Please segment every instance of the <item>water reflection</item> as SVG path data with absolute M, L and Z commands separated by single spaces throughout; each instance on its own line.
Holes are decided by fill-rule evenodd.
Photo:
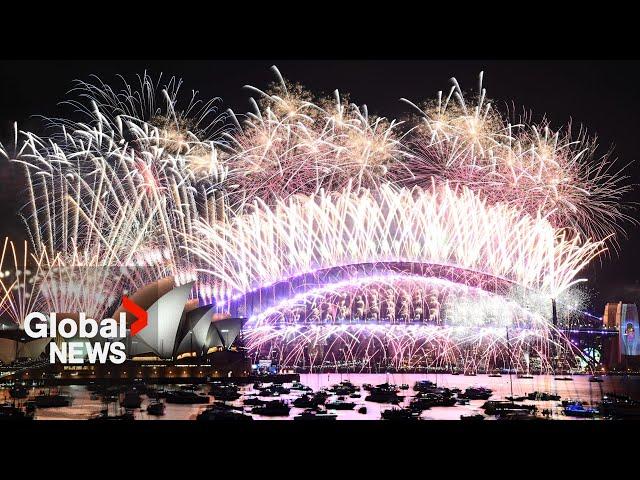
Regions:
M 416 381 L 429 380 L 441 387 L 466 389 L 471 386 L 483 386 L 493 389 L 492 399 L 503 399 L 508 395 L 522 396 L 535 391 L 559 394 L 563 400 L 569 399 L 580 400 L 589 405 L 597 405 L 606 391 L 639 398 L 640 390 L 640 376 L 626 376 L 603 377 L 604 383 L 589 382 L 589 376 L 574 376 L 572 381 L 560 381 L 551 376 L 535 376 L 530 379 L 513 376 L 491 377 L 485 375 L 469 376 L 441 374 L 304 374 L 300 376 L 300 382 L 316 391 L 347 380 L 360 387 L 364 384 L 376 385 L 387 382 L 398 385 L 407 384 L 410 388 L 399 393 L 405 397 L 399 406 L 407 406 L 414 395 L 413 386 Z M 70 407 L 38 409 L 34 418 L 41 420 L 79 420 L 89 418 L 107 407 L 96 395 L 92 395 L 85 386 L 69 386 L 59 388 L 60 393 L 72 396 L 74 401 Z M 207 405 L 194 405 L 166 404 L 165 415 L 158 417 L 147 414 L 146 409 L 151 400 L 144 394 L 141 409 L 133 412 L 137 420 L 194 420 Z M 366 392 L 362 389 L 360 398 L 346 398 L 357 404 L 353 410 L 335 410 L 339 420 L 379 420 L 383 410 L 391 408 L 391 404 L 381 404 L 365 401 Z M 481 406 L 484 400 L 471 400 L 468 405 L 457 405 L 453 407 L 434 407 L 421 413 L 421 418 L 429 420 L 458 420 L 460 416 L 482 413 Z M 566 420 L 558 401 L 525 402 L 523 403 L 536 404 L 540 410 L 548 407 L 552 412 L 552 418 Z M 288 417 L 263 417 L 251 414 L 256 420 L 269 419 L 291 420 L 305 409 L 293 407 Z M 291 402 L 303 393 L 292 390 L 290 394 L 273 397 L 265 397 L 264 400 L 283 399 Z M 250 385 L 240 387 L 240 391 L 244 396 L 259 393 Z M 243 406 L 242 399 L 227 403 L 236 406 L 249 415 L 250 406 Z M 7 389 L 0 389 L 0 401 L 12 401 Z M 108 405 L 110 415 L 120 413 L 119 405 L 113 403 Z M 199 392 L 208 394 L 209 386 L 205 385 L 199 388 Z M 358 413 L 359 406 L 367 406 L 367 414 Z M 37 395 L 41 388 L 33 388 L 29 396 Z M 336 400 L 336 396 L 330 396 L 328 401 Z

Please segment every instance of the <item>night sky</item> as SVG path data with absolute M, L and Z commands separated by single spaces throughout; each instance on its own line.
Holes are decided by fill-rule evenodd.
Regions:
M 59 116 L 64 112 L 57 103 L 64 99 L 74 79 L 88 80 L 93 73 L 107 83 L 119 87 L 118 73 L 133 83 L 136 74 L 146 71 L 155 77 L 161 73 L 167 78 L 174 75 L 183 78 L 183 91 L 199 90 L 201 98 L 223 97 L 222 107 L 242 113 L 248 109 L 250 93 L 241 87 L 247 84 L 262 88 L 275 79 L 269 67 L 275 63 L 286 78 L 303 84 L 316 93 L 330 94 L 335 89 L 350 93 L 353 102 L 367 105 L 371 113 L 394 118 L 405 116 L 410 109 L 398 99 L 404 97 L 418 102 L 435 97 L 438 90 L 449 90 L 451 77 L 455 76 L 465 92 L 477 92 L 478 72 L 484 71 L 484 84 L 489 96 L 501 111 L 531 111 L 537 121 L 545 114 L 556 128 L 572 119 L 574 126 L 583 125 L 598 138 L 604 154 L 611 146 L 622 164 L 634 161 L 627 172 L 634 184 L 640 179 L 640 61 L 461 61 L 420 60 L 386 61 L 369 60 L 365 61 L 299 61 L 274 59 L 250 61 L 103 61 L 0 61 L 0 143 L 12 144 L 12 124 L 17 120 L 19 128 L 44 133 L 42 122 L 34 115 Z M 640 228 L 631 224 L 627 228 L 628 238 L 620 240 L 620 251 L 595 262 L 584 273 L 593 292 L 593 312 L 600 315 L 605 301 L 640 301 Z M 0 165 L 0 215 L 2 219 L 0 234 L 17 239 L 24 238 L 24 231 L 15 213 L 24 201 L 22 172 L 4 161 Z M 636 188 L 628 201 L 640 202 L 640 188 Z

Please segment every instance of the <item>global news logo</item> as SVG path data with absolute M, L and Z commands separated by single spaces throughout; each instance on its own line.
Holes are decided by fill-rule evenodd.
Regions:
M 50 343 L 49 356 L 50 363 L 74 364 L 92 363 L 105 363 L 122 364 L 127 358 L 125 341 L 128 328 L 130 337 L 137 336 L 146 344 L 153 345 L 163 327 L 161 320 L 182 314 L 193 282 L 172 290 L 158 298 L 154 304 L 146 310 L 125 295 L 115 318 L 105 318 L 100 321 L 87 317 L 86 312 L 80 312 L 77 318 L 63 318 L 59 320 L 57 312 L 51 312 L 48 316 L 40 312 L 31 312 L 25 319 L 24 326 L 26 334 L 33 339 L 58 338 L 62 340 Z M 131 314 L 135 319 L 127 328 L 127 313 Z

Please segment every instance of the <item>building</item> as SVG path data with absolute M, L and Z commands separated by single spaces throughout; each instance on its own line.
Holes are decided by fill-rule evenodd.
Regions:
M 640 362 L 640 328 L 637 304 L 618 302 L 616 303 L 607 303 L 603 317 L 603 327 L 607 329 L 614 329 L 618 331 L 617 340 L 610 350 L 609 365 L 615 368 L 629 368 L 637 366 Z

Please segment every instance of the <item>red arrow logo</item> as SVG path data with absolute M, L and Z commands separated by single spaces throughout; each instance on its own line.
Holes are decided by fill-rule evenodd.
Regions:
M 143 309 L 131 300 L 125 295 L 122 299 L 122 304 L 125 310 L 132 314 L 136 317 L 136 321 L 131 324 L 130 328 L 132 336 L 136 334 L 148 325 L 148 315 L 147 311 Z

